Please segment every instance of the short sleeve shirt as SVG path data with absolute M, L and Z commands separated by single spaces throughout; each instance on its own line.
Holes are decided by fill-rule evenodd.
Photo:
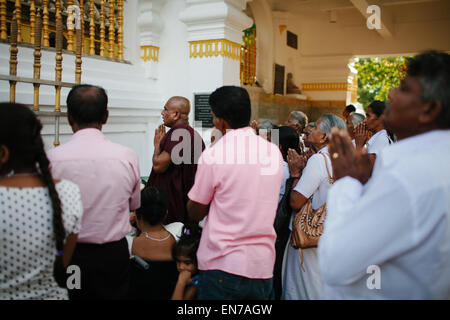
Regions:
M 0 245 L 1 249 L 0 268 L 0 300 L 19 299 L 68 299 L 67 289 L 59 288 L 53 277 L 53 267 L 56 251 L 56 246 L 53 225 L 53 208 L 47 187 L 23 188 L 0 187 Z M 80 232 L 82 216 L 83 209 L 79 187 L 68 180 L 62 180 L 55 185 L 61 202 L 63 223 L 67 235 Z
M 330 159 L 328 155 L 328 147 L 324 147 L 315 154 L 310 157 L 302 173 L 302 176 L 293 190 L 298 192 L 308 199 L 312 196 L 312 208 L 315 210 L 322 206 L 326 202 L 328 191 L 331 186 L 328 179 L 327 168 L 325 164 L 325 159 L 323 155 L 325 155 L 330 175 L 332 176 L 332 168 Z M 292 225 L 293 214 L 291 217 L 291 227 Z
M 277 146 L 256 135 L 250 127 L 229 131 L 211 147 L 205 150 L 200 157 L 194 185 L 188 195 L 191 200 L 205 205 L 210 204 L 210 208 L 204 226 L 197 256 L 199 270 L 219 270 L 236 275 L 253 279 L 267 279 L 272 277 L 275 258 L 275 243 L 276 235 L 273 225 L 275 217 L 283 174 L 283 159 Z
M 387 131 L 384 129 L 379 131 L 370 138 L 367 143 L 368 151 L 368 153 L 377 155 L 386 147 L 392 142 L 388 135 Z

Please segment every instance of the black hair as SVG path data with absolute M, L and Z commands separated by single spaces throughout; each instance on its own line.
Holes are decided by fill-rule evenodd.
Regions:
M 368 108 L 370 107 L 372 111 L 377 117 L 378 118 L 383 114 L 387 107 L 386 102 L 376 100 L 369 104 Z M 391 141 L 394 142 L 396 141 L 395 135 L 390 130 L 386 130 L 389 136 Z
M 108 98 L 106 92 L 103 88 L 96 86 L 85 84 L 77 85 L 72 88 L 67 97 L 67 109 L 68 113 L 78 125 L 96 123 L 101 123 L 106 115 L 107 110 Z
M 64 246 L 65 232 L 62 220 L 62 212 L 60 199 L 56 189 L 50 169 L 50 164 L 45 151 L 41 133 L 42 125 L 33 112 L 25 105 L 12 103 L 0 103 L 0 144 L 5 146 L 9 149 L 10 155 L 10 159 L 3 169 L 1 170 L 3 175 L 7 171 L 13 170 L 15 171 L 27 169 L 35 170 L 38 164 L 40 177 L 45 185 L 48 189 L 51 200 L 53 211 L 53 226 L 57 250 L 62 251 Z
M 143 220 L 149 224 L 153 226 L 164 222 L 168 206 L 168 199 L 166 193 L 154 186 L 149 186 L 141 190 L 141 203 L 140 208 L 136 210 L 136 215 L 138 219 Z
M 277 128 L 279 133 L 279 146 L 281 146 L 281 151 L 284 161 L 287 161 L 287 157 L 288 151 L 289 148 L 293 149 L 297 151 L 297 153 L 301 154 L 301 151 L 299 145 L 299 136 L 296 130 L 293 128 L 289 126 L 282 126 Z
M 437 120 L 440 126 L 446 128 L 450 128 L 450 91 L 448 87 L 450 82 L 450 56 L 448 53 L 437 51 L 426 51 L 409 60 L 407 64 L 407 75 L 418 78 L 422 88 L 422 102 L 440 101 L 442 108 L 441 114 Z
M 355 106 L 352 104 L 350 104 L 345 107 L 345 111 L 349 112 L 347 113 L 355 112 L 356 110 Z
M 386 103 L 382 101 L 376 100 L 369 104 L 368 108 L 371 108 L 372 111 L 377 117 L 378 118 L 383 114 L 386 108 Z
M 215 90 L 209 97 L 209 103 L 213 112 L 214 112 L 215 116 L 224 119 L 230 125 L 232 129 L 236 129 L 249 126 L 251 115 L 251 105 L 249 96 L 247 91 L 243 88 L 235 86 L 224 86 Z
M 197 252 L 200 241 L 202 229 L 196 224 L 190 223 L 186 223 L 182 230 L 182 234 L 180 238 L 177 242 L 173 244 L 172 249 L 172 257 L 175 261 L 179 256 L 185 256 L 190 258 L 194 263 L 197 267 Z

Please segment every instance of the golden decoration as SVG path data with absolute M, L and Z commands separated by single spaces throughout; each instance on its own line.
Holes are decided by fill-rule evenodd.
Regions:
M 152 60 L 156 62 L 158 61 L 159 55 L 159 47 L 153 46 L 140 46 L 141 50 L 143 50 L 143 56 L 141 56 L 141 59 L 146 62 L 147 61 Z
M 17 42 L 21 42 L 22 41 L 21 30 L 21 5 L 20 0 L 16 0 L 15 5 L 15 12 L 17 24 Z
M 114 1 L 110 0 L 109 1 L 109 46 L 108 50 L 109 54 L 109 58 L 113 58 L 114 56 L 114 48 L 115 34 L 114 15 Z
M 57 17 L 59 16 L 61 12 L 60 13 L 61 7 L 61 1 L 63 0 L 55 0 L 56 4 L 56 9 L 55 16 Z
M 254 24 L 253 26 L 243 31 L 244 34 L 243 39 L 244 44 L 241 48 L 240 75 L 241 85 L 253 85 L 256 80 L 256 27 Z
M 119 44 L 118 53 L 118 58 L 121 60 L 125 59 L 123 57 L 123 9 L 124 3 L 123 5 L 123 0 L 118 0 L 118 46 Z
M 41 66 L 40 62 L 41 58 L 41 44 L 42 24 L 41 17 L 38 11 L 36 18 L 35 34 L 34 55 L 34 62 L 33 66 L 34 70 L 34 74 L 33 79 L 40 79 L 40 72 Z M 39 111 L 39 88 L 40 84 L 34 83 L 34 90 L 33 111 Z
M 72 6 L 73 4 L 73 0 L 68 0 L 67 6 L 68 10 L 67 25 L 67 50 L 72 51 L 73 51 L 73 47 L 74 27 L 73 8 Z
M 105 46 L 105 2 L 104 0 L 100 0 L 101 9 L 100 12 L 100 56 L 104 56 Z
M 303 83 L 302 86 L 302 90 L 305 91 L 347 91 L 348 86 L 348 82 L 336 82 L 332 83 Z
M 6 17 L 6 0 L 0 0 L 0 38 L 4 40 L 8 39 L 7 38 L 7 34 Z M 33 1 L 35 0 L 31 0 Z
M 75 66 L 76 64 L 75 73 L 75 83 L 80 84 L 81 82 L 81 67 L 82 61 L 81 57 L 82 47 L 82 39 L 81 28 L 77 29 L 76 30 L 76 53 Z
M 89 54 L 94 55 L 95 53 L 95 30 L 94 11 L 94 0 L 90 0 L 89 15 L 90 20 L 89 21 L 89 27 L 90 45 L 90 49 Z
M 212 40 L 189 41 L 190 58 L 214 57 L 221 56 L 230 58 L 236 60 L 240 60 L 241 52 L 241 45 L 226 39 L 214 39 Z
M 17 16 L 13 15 L 11 25 L 10 49 L 10 75 L 12 76 L 16 76 L 17 74 L 17 52 L 18 54 L 17 41 L 18 27 L 16 17 Z M 13 103 L 15 102 L 16 81 L 10 81 L 10 102 Z
M 55 42 L 56 54 L 55 58 L 56 62 L 55 69 L 55 81 L 60 82 L 62 78 L 62 62 L 63 58 L 62 54 L 63 40 L 63 25 L 62 18 L 59 11 L 58 12 L 56 24 L 56 36 Z M 60 105 L 60 100 L 61 86 L 55 86 L 56 90 L 55 95 L 55 112 L 61 112 Z
M 84 36 L 84 2 L 83 0 L 79 0 L 80 8 L 80 13 L 81 29 L 82 39 Z M 82 41 L 82 48 L 83 50 L 84 42 L 84 41 Z
M 49 33 L 48 29 L 49 21 L 48 2 L 48 0 L 44 0 L 42 1 L 43 11 L 43 27 L 42 31 L 43 35 L 43 46 L 48 47 L 49 45 Z
M 35 0 L 31 0 L 30 9 L 30 43 L 33 44 L 34 44 L 35 36 L 35 15 L 36 13 Z

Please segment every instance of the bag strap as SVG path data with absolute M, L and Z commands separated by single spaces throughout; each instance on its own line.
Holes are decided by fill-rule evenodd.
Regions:
M 330 172 L 327 159 L 326 155 L 323 153 L 321 153 L 324 158 L 325 163 L 327 172 L 328 178 L 329 183 L 332 184 L 334 183 L 334 180 L 330 173 Z

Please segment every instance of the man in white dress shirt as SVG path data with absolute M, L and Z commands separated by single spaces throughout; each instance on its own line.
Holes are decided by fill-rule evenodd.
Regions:
M 408 72 L 399 87 L 389 93 L 389 104 L 385 121 L 386 127 L 397 135 L 399 142 L 384 149 L 377 158 L 372 177 L 367 173 L 368 157 L 364 151 L 353 151 L 350 139 L 345 131 L 334 130 L 329 147 L 336 181 L 328 194 L 325 230 L 319 243 L 319 266 L 324 285 L 322 297 L 326 299 L 450 299 L 450 89 L 450 54 L 432 51 L 418 55 L 408 63 Z

